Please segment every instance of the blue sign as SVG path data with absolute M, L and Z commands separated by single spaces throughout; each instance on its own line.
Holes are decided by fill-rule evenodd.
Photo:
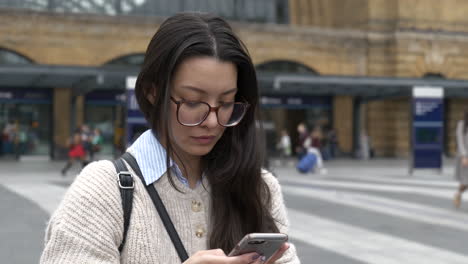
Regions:
M 444 109 L 443 98 L 414 97 L 413 102 L 412 151 L 413 169 L 423 169 L 425 168 L 442 169 L 442 159 L 444 140 L 443 130 L 444 124 L 443 120 L 444 114 Z
M 121 90 L 96 90 L 98 91 L 93 91 L 86 94 L 85 97 L 85 103 L 87 104 L 100 105 L 125 105 L 126 103 L 126 96 L 125 91 Z
M 148 129 L 148 126 L 145 118 L 143 114 L 139 109 L 134 90 L 133 89 L 129 89 L 126 94 L 127 104 L 126 126 L 127 142 L 128 145 L 134 142 L 135 139 L 139 137 L 139 135 Z

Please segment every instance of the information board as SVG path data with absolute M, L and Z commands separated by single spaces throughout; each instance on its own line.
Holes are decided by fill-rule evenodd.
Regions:
M 412 144 L 411 158 L 412 162 L 410 169 L 410 174 L 415 169 L 442 169 L 442 161 L 444 141 L 444 119 L 443 88 L 439 87 L 413 87 L 412 110 L 412 134 L 411 138 Z

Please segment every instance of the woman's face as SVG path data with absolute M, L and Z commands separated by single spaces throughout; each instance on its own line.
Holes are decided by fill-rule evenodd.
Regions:
M 237 68 L 232 62 L 223 62 L 211 57 L 194 57 L 184 60 L 178 67 L 172 79 L 171 92 L 171 96 L 177 101 L 183 100 L 190 101 L 200 101 L 208 103 L 212 107 L 218 106 L 222 103 L 230 102 L 234 102 L 237 89 Z M 188 157 L 199 157 L 208 154 L 221 137 L 225 129 L 224 127 L 218 124 L 217 117 L 215 112 L 210 112 L 206 119 L 199 125 L 192 127 L 182 126 L 177 119 L 177 104 L 171 101 L 170 106 L 171 120 L 170 125 L 172 130 L 171 141 L 178 153 Z

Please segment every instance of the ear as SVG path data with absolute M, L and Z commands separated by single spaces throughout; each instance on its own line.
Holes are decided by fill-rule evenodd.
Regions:
M 150 88 L 146 96 L 147 100 L 153 105 L 154 105 L 156 98 L 156 86 L 153 84 L 151 84 L 151 90 Z

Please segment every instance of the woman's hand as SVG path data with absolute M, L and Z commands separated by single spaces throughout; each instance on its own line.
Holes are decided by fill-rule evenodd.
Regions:
M 259 254 L 255 253 L 249 253 L 237 256 L 229 257 L 220 249 L 215 249 L 211 250 L 206 250 L 197 252 L 182 264 L 258 264 L 263 263 Z
M 284 243 L 278 250 L 265 264 L 274 264 L 274 262 L 282 257 L 282 256 L 289 248 L 290 247 L 288 243 Z M 262 263 L 261 261 L 260 263 Z

